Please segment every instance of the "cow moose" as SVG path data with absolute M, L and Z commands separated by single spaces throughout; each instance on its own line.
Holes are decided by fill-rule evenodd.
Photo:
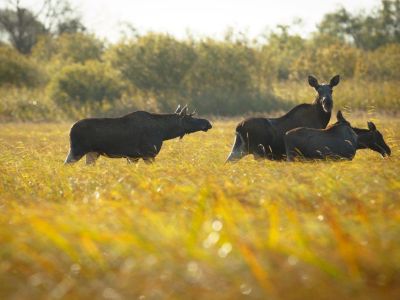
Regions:
M 91 118 L 80 120 L 73 125 L 70 131 L 70 150 L 64 164 L 68 164 L 76 162 L 86 155 L 86 164 L 94 164 L 97 159 L 100 155 L 113 158 L 127 158 L 128 162 L 136 162 L 141 158 L 147 163 L 153 162 L 156 156 L 160 151 L 163 141 L 178 137 L 183 138 L 184 135 L 199 131 L 207 131 L 213 127 L 208 120 L 193 117 L 193 113 L 188 113 L 187 106 L 181 108 L 179 105 L 174 114 L 161 114 L 151 113 L 144 111 L 137 111 L 118 118 Z
M 378 130 L 373 122 L 367 122 L 368 129 L 352 128 L 357 135 L 357 149 L 370 149 L 379 153 L 384 157 L 391 155 L 391 149 L 386 143 L 384 139 L 382 134 Z
M 237 161 L 246 155 L 253 154 L 255 158 L 266 158 L 272 160 L 283 160 L 286 156 L 284 137 L 285 133 L 290 130 L 299 127 L 306 127 L 320 129 L 325 128 L 329 122 L 333 105 L 332 90 L 339 83 L 340 79 L 339 75 L 334 76 L 328 84 L 319 84 L 317 79 L 310 75 L 308 78 L 308 84 L 317 91 L 317 96 L 312 104 L 301 104 L 296 106 L 283 116 L 276 118 L 250 118 L 243 121 L 237 125 L 235 139 L 231 152 L 226 161 L 229 162 Z
M 337 122 L 325 129 L 318 129 L 301 127 L 291 130 L 286 133 L 284 138 L 286 149 L 287 160 L 292 162 L 295 158 L 310 159 L 342 159 L 353 160 L 357 149 L 362 149 L 369 148 L 380 153 L 383 156 L 390 155 L 391 151 L 383 139 L 383 137 L 372 122 L 368 122 L 368 129 L 360 129 L 351 127 L 350 123 L 345 119 L 340 111 L 337 112 Z

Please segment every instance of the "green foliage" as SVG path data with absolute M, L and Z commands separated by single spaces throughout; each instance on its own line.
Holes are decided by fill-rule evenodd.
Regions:
M 110 60 L 113 66 L 120 71 L 124 78 L 143 91 L 152 92 L 159 92 L 179 89 L 182 80 L 191 66 L 195 58 L 194 50 L 189 43 L 178 41 L 171 36 L 159 34 L 150 34 L 134 40 L 128 41 L 114 46 L 107 55 L 107 59 Z
M 263 80 L 269 83 L 278 80 L 285 80 L 289 79 L 292 65 L 300 55 L 304 52 L 305 46 L 305 40 L 297 35 L 290 35 L 287 26 L 278 26 L 279 31 L 272 32 L 266 37 L 267 41 L 265 45 L 262 46 L 260 53 L 260 63 L 262 67 L 262 72 L 261 76 Z
M 362 57 L 359 61 L 357 67 L 357 72 L 360 78 L 367 78 L 371 80 L 379 81 L 386 80 L 392 81 L 393 80 L 400 80 L 400 44 L 388 44 L 376 49 L 375 51 L 363 53 Z
M 0 39 L 4 36 L 8 38 L 7 39 L 13 46 L 16 50 L 23 54 L 29 54 L 40 36 L 47 33 L 45 26 L 39 21 L 34 13 L 26 9 L 19 7 L 19 2 L 16 2 L 16 9 L 0 9 Z
M 231 114 L 241 110 L 248 111 L 254 108 L 254 100 L 258 91 L 253 86 L 253 75 L 257 67 L 254 50 L 245 45 L 208 40 L 200 43 L 196 48 L 197 58 L 190 71 L 185 79 L 185 88 L 188 94 L 191 98 L 195 107 L 201 112 L 215 114 Z
M 297 79 L 304 80 L 308 74 L 314 74 L 319 77 L 325 78 L 327 80 L 336 74 L 340 74 L 344 78 L 352 78 L 354 74 L 356 65 L 359 58 L 359 50 L 343 43 L 336 43 L 334 44 L 330 44 L 324 47 L 308 46 L 294 61 L 290 68 L 291 77 Z
M 8 46 L 0 46 L 0 85 L 7 85 L 22 86 L 33 87 L 39 85 L 43 79 L 44 75 L 41 73 L 39 68 L 33 61 L 17 52 L 16 50 Z
M 117 73 L 106 64 L 95 61 L 87 61 L 84 65 L 78 64 L 74 64 L 68 65 L 62 69 L 58 75 L 54 77 L 50 83 L 49 90 L 51 97 L 60 105 L 67 107 L 67 106 L 92 105 L 100 104 L 106 100 L 111 102 L 121 97 L 122 91 L 122 85 Z
M 386 44 L 395 43 L 400 43 L 400 29 L 398 25 L 400 22 L 400 0 L 382 0 L 379 8 L 369 14 L 365 14 L 361 13 L 353 15 L 344 8 L 339 9 L 335 12 L 325 15 L 318 27 L 320 34 L 336 37 L 345 42 L 350 42 L 360 48 L 372 50 Z
M 400 107 L 398 99 L 400 75 L 400 32 L 396 20 L 400 20 L 400 0 L 383 0 L 379 8 L 367 13 L 353 15 L 344 9 L 326 15 L 319 25 L 319 31 L 307 39 L 292 33 L 289 26 L 282 25 L 252 41 L 242 33 L 236 33 L 232 28 L 228 30 L 223 41 L 208 38 L 179 40 L 169 35 L 153 33 L 142 35 L 135 33 L 133 38 L 125 38 L 116 44 L 110 45 L 90 34 L 83 32 L 76 33 L 79 20 L 65 16 L 64 21 L 71 22 L 61 35 L 53 30 L 54 35 L 42 35 L 29 56 L 19 56 L 4 46 L 0 46 L 0 85 L 8 84 L 31 87 L 41 84 L 42 94 L 62 107 L 74 108 L 68 115 L 75 118 L 91 113 L 98 115 L 124 113 L 129 109 L 142 109 L 169 113 L 179 104 L 189 104 L 202 114 L 223 115 L 242 115 L 251 112 L 265 112 L 290 109 L 295 103 L 311 101 L 313 97 L 303 97 L 311 90 L 306 81 L 308 74 L 314 74 L 322 81 L 326 81 L 336 74 L 341 74 L 342 82 L 336 90 L 336 104 L 364 110 L 372 108 L 398 111 Z M 17 96 L 13 105 L 7 98 L 7 108 L 0 112 L 0 117 L 21 119 L 43 117 L 35 113 L 26 113 L 28 106 L 36 113 L 38 109 L 24 104 L 25 91 L 21 89 L 21 97 Z M 59 113 L 50 113 L 50 118 L 59 119 Z M 53 106 L 45 104 L 49 112 L 53 112 Z
M 54 38 L 47 36 L 42 36 L 42 37 L 35 46 L 33 50 L 33 57 L 41 61 L 59 61 L 64 65 L 67 63 L 83 63 L 89 60 L 100 60 L 104 50 L 104 42 L 89 34 L 79 33 L 65 33 L 58 37 Z

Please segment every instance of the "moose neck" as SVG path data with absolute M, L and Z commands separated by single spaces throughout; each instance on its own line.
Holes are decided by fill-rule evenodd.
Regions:
M 167 115 L 163 116 L 163 119 L 162 126 L 160 126 L 160 131 L 163 137 L 163 140 L 167 140 L 182 136 L 186 133 L 185 132 L 182 126 L 181 119 L 175 114 L 170 114 L 172 115 Z
M 368 129 L 364 129 L 356 128 L 352 127 L 353 131 L 357 134 L 357 149 L 367 149 L 368 147 L 369 141 L 371 137 L 370 132 Z
M 319 118 L 320 119 L 324 129 L 325 128 L 326 128 L 330 120 L 331 116 L 331 111 L 327 112 L 324 110 L 322 105 L 321 98 L 318 96 L 317 96 L 313 103 L 317 109 Z

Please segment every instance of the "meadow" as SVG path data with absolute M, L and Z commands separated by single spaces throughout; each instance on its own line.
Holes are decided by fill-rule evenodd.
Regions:
M 69 123 L 4 123 L 0 128 L 0 299 L 315 299 L 400 299 L 400 162 L 399 139 L 400 121 L 396 118 L 373 113 L 367 116 L 347 115 L 354 125 L 365 127 L 367 119 L 374 120 L 392 149 L 392 156 L 384 159 L 377 153 L 361 149 L 353 161 L 292 163 L 253 160 L 249 156 L 238 163 L 227 165 L 223 163 L 231 147 L 236 120 L 213 121 L 214 128 L 206 133 L 198 133 L 166 142 L 154 164 L 128 165 L 125 160 L 100 158 L 95 166 L 85 166 L 84 159 L 73 166 L 64 166 L 63 162 L 68 150 Z

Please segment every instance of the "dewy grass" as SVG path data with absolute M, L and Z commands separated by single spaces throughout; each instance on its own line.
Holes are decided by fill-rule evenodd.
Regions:
M 392 149 L 392 156 L 384 160 L 379 154 L 365 150 L 359 151 L 352 162 L 321 162 L 295 163 L 255 161 L 250 156 L 235 164 L 223 164 L 233 142 L 235 121 L 214 122 L 213 130 L 166 142 L 154 165 L 128 165 L 124 159 L 100 158 L 96 166 L 86 167 L 83 160 L 72 166 L 62 165 L 68 150 L 69 124 L 2 124 L 0 132 L 0 298 L 25 299 L 55 298 L 74 299 L 241 299 L 400 299 L 400 180 L 399 137 L 400 123 L 397 119 L 375 114 L 377 125 Z M 355 126 L 365 127 L 367 119 L 353 119 L 350 114 L 349 118 Z

